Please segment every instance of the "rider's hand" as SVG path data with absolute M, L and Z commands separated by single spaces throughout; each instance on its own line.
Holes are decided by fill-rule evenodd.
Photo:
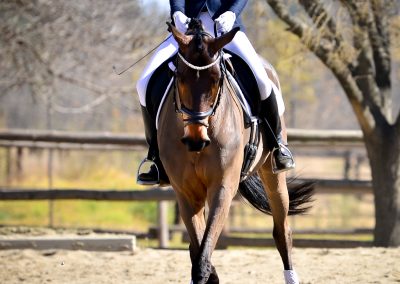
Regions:
M 225 33 L 230 31 L 232 29 L 236 19 L 236 14 L 230 11 L 227 11 L 220 15 L 215 21 L 217 25 L 217 32 L 221 34 L 221 33 Z
M 189 18 L 183 13 L 179 11 L 178 11 L 173 14 L 173 18 L 175 25 L 176 28 L 182 33 L 186 33 L 188 26 L 189 21 L 190 23 L 190 18 Z

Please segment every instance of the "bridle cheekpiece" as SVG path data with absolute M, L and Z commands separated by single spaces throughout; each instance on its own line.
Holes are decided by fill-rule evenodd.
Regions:
M 174 95 L 175 111 L 183 116 L 185 115 L 188 117 L 183 119 L 184 125 L 195 124 L 199 124 L 203 125 L 208 128 L 208 121 L 204 121 L 209 117 L 214 115 L 219 104 L 222 90 L 223 76 L 223 72 L 221 72 L 221 76 L 218 90 L 216 99 L 210 109 L 200 112 L 189 109 L 182 104 L 177 86 L 177 81 L 175 77 L 175 93 Z M 203 66 L 197 66 L 187 61 L 178 50 L 178 56 L 186 66 L 198 72 L 204 70 L 208 69 L 219 63 L 222 65 L 222 51 L 219 51 L 216 59 L 211 63 L 207 65 Z M 202 35 L 212 36 L 207 33 L 202 32 Z M 223 70 L 221 67 L 221 71 Z

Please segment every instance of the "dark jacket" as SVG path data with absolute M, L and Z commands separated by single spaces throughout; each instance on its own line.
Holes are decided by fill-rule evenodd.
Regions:
M 234 27 L 239 27 L 243 30 L 244 28 L 241 23 L 240 15 L 248 1 L 249 0 L 170 0 L 171 16 L 177 11 L 180 11 L 190 18 L 197 18 L 204 7 L 206 7 L 211 14 L 214 20 L 220 16 L 223 13 L 227 11 L 231 11 L 235 13 L 236 19 Z

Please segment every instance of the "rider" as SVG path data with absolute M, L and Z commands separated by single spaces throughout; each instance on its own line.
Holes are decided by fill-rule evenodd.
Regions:
M 268 133 L 267 137 L 275 137 L 267 146 L 273 152 L 273 169 L 274 173 L 286 171 L 294 168 L 295 164 L 291 153 L 282 140 L 280 116 L 284 111 L 283 99 L 279 91 L 274 91 L 273 84 L 270 80 L 259 57 L 244 32 L 238 31 L 234 38 L 225 48 L 231 52 L 239 56 L 248 64 L 256 78 L 261 98 L 261 106 L 259 116 L 265 122 Z M 202 22 L 207 32 L 214 33 L 214 24 L 216 24 L 218 34 L 226 33 L 235 27 L 239 27 L 244 30 L 240 20 L 240 15 L 248 0 L 200 0 L 196 1 L 186 0 L 170 0 L 171 17 L 176 27 L 180 32 L 185 33 L 187 30 L 190 18 L 199 18 Z M 167 179 L 158 154 L 157 139 L 155 123 L 149 114 L 146 107 L 146 92 L 148 83 L 155 70 L 164 62 L 177 53 L 178 49 L 177 41 L 170 35 L 159 47 L 149 62 L 137 83 L 137 90 L 139 95 L 144 123 L 145 127 L 146 139 L 149 145 L 149 152 L 146 161 L 149 160 L 153 162 L 149 172 L 138 174 L 138 183 L 145 184 L 158 184 L 161 178 Z

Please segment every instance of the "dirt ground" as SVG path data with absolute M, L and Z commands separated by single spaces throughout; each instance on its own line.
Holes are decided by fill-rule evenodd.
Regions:
M 184 250 L 173 250 L 139 249 L 135 253 L 125 252 L 98 252 L 53 250 L 45 251 L 23 250 L 6 250 L 0 251 L 0 283 L 4 284 L 13 283 L 115 283 L 189 283 L 190 277 L 190 264 L 188 252 Z M 400 248 L 394 249 L 370 248 L 358 248 L 356 249 L 294 249 L 293 255 L 295 266 L 302 283 L 400 283 Z M 216 251 L 213 256 L 213 263 L 216 267 L 220 277 L 221 283 L 231 284 L 248 283 L 283 283 L 281 263 L 278 253 L 275 249 L 232 249 Z

